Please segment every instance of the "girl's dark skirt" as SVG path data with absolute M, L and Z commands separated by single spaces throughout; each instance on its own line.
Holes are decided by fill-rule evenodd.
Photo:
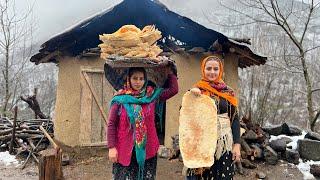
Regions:
M 214 165 L 209 168 L 203 168 L 201 172 L 201 169 L 188 169 L 187 172 L 186 180 L 232 180 L 234 175 L 234 166 L 232 158 L 232 153 L 230 152 L 225 152 L 220 158 L 220 159 L 215 161 Z
M 138 179 L 139 166 L 138 165 L 136 158 L 135 151 L 133 151 L 132 154 L 131 161 L 129 166 L 124 166 L 119 163 L 113 163 L 113 170 L 112 168 L 113 178 L 115 180 L 134 180 Z M 157 156 L 151 158 L 146 160 L 145 162 L 143 174 L 143 179 L 146 180 L 155 180 L 156 178 L 157 157 Z

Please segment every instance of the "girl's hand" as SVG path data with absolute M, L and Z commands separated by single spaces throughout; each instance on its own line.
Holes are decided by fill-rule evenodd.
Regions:
M 233 144 L 232 153 L 232 160 L 235 161 L 239 162 L 241 158 L 240 148 L 241 148 L 240 144 Z
M 189 90 L 196 96 L 200 96 L 201 94 L 201 92 L 199 88 L 193 88 Z
M 110 148 L 109 151 L 109 160 L 114 163 L 118 161 L 118 153 L 116 148 L 114 147 L 115 148 Z

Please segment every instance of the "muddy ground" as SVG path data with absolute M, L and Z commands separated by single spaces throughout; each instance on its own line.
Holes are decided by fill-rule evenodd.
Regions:
M 107 180 L 111 179 L 111 171 L 112 165 L 105 157 L 97 156 L 95 157 L 85 158 L 71 159 L 71 164 L 63 167 L 63 171 L 65 179 L 70 180 L 78 179 L 85 180 Z M 234 179 L 239 180 L 245 180 L 256 179 L 256 172 L 261 171 L 265 172 L 269 180 L 283 180 L 287 179 L 294 180 L 302 180 L 303 176 L 302 175 L 295 165 L 284 163 L 286 162 L 280 162 L 275 166 L 267 165 L 263 163 L 259 163 L 257 169 L 251 170 L 245 169 L 248 176 L 236 175 Z M 38 169 L 36 163 L 29 163 L 27 167 L 23 170 L 15 166 L 17 165 L 5 166 L 4 164 L 0 164 L 0 180 L 38 180 Z M 182 163 L 177 160 L 170 161 L 165 159 L 158 158 L 157 179 L 160 180 L 181 180 L 185 178 L 181 175 Z

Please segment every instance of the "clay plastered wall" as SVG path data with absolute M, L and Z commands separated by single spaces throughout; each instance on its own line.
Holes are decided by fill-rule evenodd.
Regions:
M 59 60 L 59 67 L 58 80 L 56 100 L 55 115 L 54 122 L 55 120 L 55 139 L 64 144 L 70 146 L 75 146 L 80 145 L 79 139 L 80 127 L 79 119 L 80 117 L 80 68 L 85 67 L 94 67 L 98 68 L 103 69 L 103 61 L 98 59 L 95 60 L 93 59 L 88 60 L 84 59 L 79 60 L 79 59 L 72 57 L 66 57 Z
M 224 72 L 225 70 L 224 79 L 225 83 L 232 88 L 235 92 L 237 97 L 239 97 L 239 87 L 238 89 L 239 84 L 238 65 L 238 59 L 236 55 L 234 54 L 227 54 L 224 61 Z
M 198 80 L 200 80 L 201 75 L 200 68 L 201 60 L 211 54 L 195 55 L 182 55 L 176 54 L 170 57 L 176 62 L 178 70 L 179 93 L 171 99 L 167 101 L 165 136 L 165 146 L 172 147 L 172 141 L 171 136 L 178 134 L 179 124 L 179 110 L 184 93 L 190 89 Z M 225 76 L 225 82 L 230 86 L 236 90 L 238 89 L 238 64 L 237 57 L 234 55 L 230 54 L 225 57 L 224 65 L 225 73 L 224 78 Z

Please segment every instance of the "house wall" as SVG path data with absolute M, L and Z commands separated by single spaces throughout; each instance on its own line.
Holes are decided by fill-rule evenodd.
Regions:
M 80 126 L 80 73 L 81 68 L 86 67 L 96 68 L 103 69 L 104 62 L 102 60 L 82 59 L 80 60 L 74 57 L 66 57 L 59 59 L 59 65 L 58 81 L 56 99 L 55 111 L 55 115 L 54 119 L 55 123 L 54 129 L 55 139 L 61 143 L 73 147 L 81 144 L 80 140 L 79 142 Z
M 224 62 L 224 80 L 226 84 L 232 88 L 235 92 L 237 97 L 238 97 L 240 91 L 239 90 L 239 83 L 238 66 L 238 60 L 239 62 L 237 55 L 231 53 L 227 53 L 229 54 L 226 54 Z

